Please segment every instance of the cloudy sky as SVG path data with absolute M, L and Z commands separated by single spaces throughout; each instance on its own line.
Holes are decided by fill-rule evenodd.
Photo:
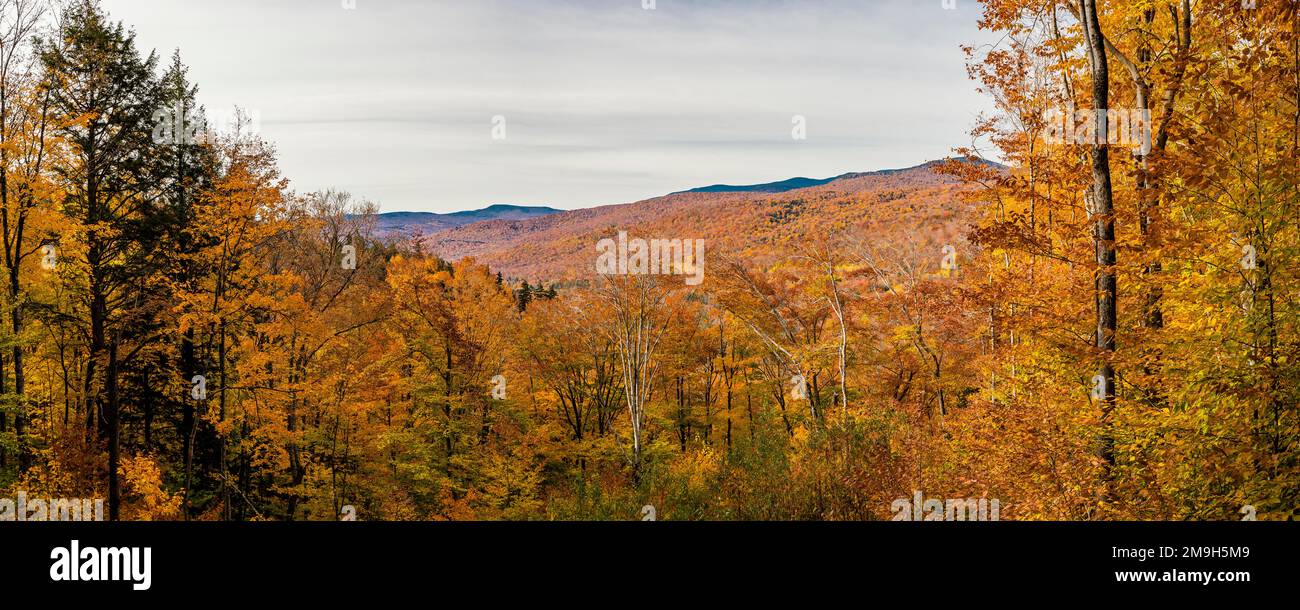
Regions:
M 949 155 L 953 147 L 970 142 L 967 133 L 976 115 L 990 106 L 966 77 L 960 45 L 981 42 L 976 0 L 955 0 L 955 9 L 945 10 L 940 0 L 119 0 L 103 0 L 113 17 L 135 27 L 140 45 L 166 56 L 178 47 L 210 115 L 240 105 L 258 117 L 262 135 L 277 145 L 282 169 L 299 192 L 335 187 L 378 202 L 384 211 L 453 211 L 503 203 L 574 208 L 632 201 L 713 183 L 745 184 L 908 166 Z M 807 139 L 792 138 L 796 117 L 803 117 Z M 504 139 L 494 139 L 495 117 L 504 118 Z

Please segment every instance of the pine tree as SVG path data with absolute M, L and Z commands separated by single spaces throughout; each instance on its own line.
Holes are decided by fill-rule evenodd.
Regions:
M 97 429 L 108 450 L 109 519 L 118 520 L 121 501 L 119 474 L 123 368 L 130 367 L 148 344 L 156 339 L 152 313 L 164 305 L 156 296 L 164 283 L 148 280 L 157 270 L 172 214 L 160 203 L 164 154 L 154 136 L 154 118 L 166 100 L 156 74 L 157 56 L 141 57 L 135 46 L 134 34 L 119 23 L 112 23 L 96 1 L 85 0 L 68 5 L 63 13 L 57 38 L 38 45 L 47 81 L 59 85 L 51 89 L 50 111 L 61 123 L 59 131 L 70 147 L 71 161 L 59 170 L 67 195 L 65 209 L 81 226 L 85 241 L 72 290 L 79 297 L 85 334 L 89 341 L 81 405 L 87 424 L 86 435 Z
M 525 312 L 533 299 L 533 290 L 525 279 L 517 293 L 517 306 L 520 313 Z

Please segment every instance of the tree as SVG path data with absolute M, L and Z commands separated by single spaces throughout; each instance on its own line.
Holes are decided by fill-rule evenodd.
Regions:
M 256 306 L 267 285 L 271 253 L 287 228 L 287 181 L 280 176 L 273 150 L 257 137 L 238 130 L 231 134 L 213 134 L 210 143 L 220 156 L 218 174 L 192 205 L 193 228 L 188 241 L 192 246 L 175 290 L 179 304 L 176 331 L 181 341 L 182 381 L 191 383 L 196 375 L 202 375 L 208 389 L 200 400 L 187 391 L 183 404 L 181 456 L 184 466 L 184 507 L 187 518 L 191 511 L 192 474 L 200 415 L 209 415 L 215 443 L 222 516 L 231 519 L 231 483 L 229 479 L 225 425 L 231 393 L 232 370 L 231 353 L 241 338 L 251 333 L 266 310 Z M 209 403 L 207 395 L 215 395 L 217 406 L 216 414 L 197 412 Z M 186 190 L 178 185 L 182 199 Z
M 3 360 L 0 356 L 0 395 L 6 404 L 0 411 L 0 436 L 6 432 L 9 411 L 14 411 L 14 439 L 20 471 L 24 471 L 31 465 L 31 455 L 25 436 L 27 399 L 26 392 L 26 371 L 24 362 L 26 290 L 23 275 L 24 263 L 43 248 L 45 236 L 38 215 L 51 215 L 56 192 L 49 178 L 48 161 L 52 144 L 49 110 L 50 89 L 40 82 L 40 71 L 28 46 L 33 35 L 44 22 L 45 6 L 34 0 L 0 0 L 0 238 L 6 275 L 5 307 L 8 311 L 13 373 L 12 408 L 4 385 Z M 0 467 L 5 466 L 5 447 L 0 443 Z
M 652 276 L 633 276 L 621 278 L 605 278 L 596 291 L 596 295 L 607 309 L 601 325 L 612 343 L 619 357 L 624 395 L 631 425 L 632 445 L 631 465 L 634 480 L 640 476 L 642 461 L 642 434 L 648 405 L 659 364 L 659 350 L 665 333 L 675 318 L 678 296 L 672 294 L 665 285 Z
M 70 150 L 73 162 L 57 170 L 68 192 L 64 205 L 86 236 L 77 266 L 77 284 L 85 314 L 84 329 L 88 340 L 83 409 L 89 431 L 97 428 L 108 446 L 109 514 L 114 521 L 119 516 L 121 499 L 119 480 L 121 397 L 118 389 L 122 371 L 151 341 L 139 333 L 135 321 L 157 306 L 146 279 L 157 268 L 150 264 L 159 254 L 159 233 L 165 230 L 165 212 L 153 205 L 159 196 L 156 145 L 152 136 L 155 112 L 163 105 L 162 89 L 154 74 L 157 62 L 155 55 L 142 58 L 135 49 L 134 37 L 123 25 L 111 23 L 97 3 L 87 0 L 70 4 L 62 15 L 57 38 L 40 44 L 40 55 L 51 90 L 50 109 Z M 137 340 L 124 346 L 131 336 Z
M 516 299 L 518 311 L 521 313 L 527 311 L 529 305 L 533 299 L 533 290 L 525 279 L 522 283 L 517 293 Z

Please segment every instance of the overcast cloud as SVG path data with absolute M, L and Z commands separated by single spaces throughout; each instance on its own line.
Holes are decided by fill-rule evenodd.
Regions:
M 989 106 L 967 78 L 960 46 L 983 40 L 975 25 L 979 10 L 974 0 L 956 0 L 956 10 L 944 10 L 940 0 L 656 0 L 654 10 L 642 9 L 642 0 L 358 0 L 350 11 L 341 0 L 103 0 L 112 16 L 136 28 L 140 45 L 165 57 L 178 47 L 210 114 L 242 105 L 259 116 L 262 135 L 277 145 L 282 169 L 299 192 L 335 187 L 378 202 L 384 211 L 453 211 L 506 203 L 574 208 L 633 201 L 710 183 L 754 183 L 907 166 L 948 155 L 966 142 L 976 112 Z M 792 117 L 806 117 L 807 140 L 792 139 Z M 506 140 L 492 139 L 492 118 L 505 116 Z

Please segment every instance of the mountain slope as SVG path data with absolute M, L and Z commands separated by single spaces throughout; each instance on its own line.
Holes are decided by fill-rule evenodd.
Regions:
M 829 232 L 833 228 L 892 245 L 910 242 L 923 252 L 956 241 L 973 218 L 974 205 L 962 200 L 962 189 L 956 179 L 937 170 L 937 162 L 906 169 L 845 175 L 817 185 L 774 193 L 758 191 L 720 192 L 684 192 L 633 203 L 562 212 L 524 220 L 494 220 L 459 226 L 428 235 L 422 241 L 432 252 L 449 259 L 472 257 L 512 277 L 548 281 L 591 279 L 594 275 L 595 243 L 626 230 L 631 238 L 705 239 L 707 253 L 755 257 L 769 256 L 779 246 Z

